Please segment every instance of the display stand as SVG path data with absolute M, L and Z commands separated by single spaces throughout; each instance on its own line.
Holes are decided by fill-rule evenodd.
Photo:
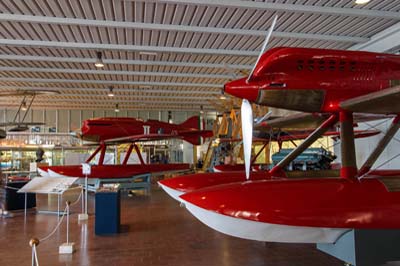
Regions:
M 116 189 L 108 190 L 103 190 L 96 192 L 95 197 L 95 234 L 97 235 L 114 234 L 119 233 L 120 227 L 120 190 Z
M 78 178 L 70 178 L 72 177 L 63 178 L 39 177 L 34 178 L 28 183 L 18 190 L 18 193 L 32 193 L 41 194 L 56 195 L 58 200 L 57 205 L 57 212 L 53 211 L 43 211 L 39 210 L 39 212 L 54 213 L 60 215 L 60 209 L 59 205 L 63 194 L 67 191 L 72 191 L 74 190 L 69 188 L 76 182 Z M 26 210 L 27 204 L 25 204 L 25 214 Z
M 385 264 L 387 262 L 400 260 L 400 254 L 399 250 L 400 242 L 400 230 L 351 230 L 346 233 L 337 240 L 336 243 L 330 244 L 317 244 L 318 249 L 341 260 L 350 265 L 359 266 L 373 266 Z
M 92 174 L 91 173 L 91 165 L 87 163 L 82 163 L 82 172 L 85 176 L 85 188 L 84 207 L 84 213 L 79 214 L 78 216 L 78 220 L 80 221 L 84 220 L 88 220 L 88 175 Z
M 36 200 L 34 194 L 30 194 L 24 193 L 24 196 L 16 192 L 20 189 L 30 181 L 30 179 L 25 177 L 12 176 L 7 178 L 6 179 L 4 188 L 0 192 L 0 206 L 4 206 L 4 212 L 7 213 L 10 211 L 13 212 L 24 211 L 25 215 L 27 210 L 36 207 Z

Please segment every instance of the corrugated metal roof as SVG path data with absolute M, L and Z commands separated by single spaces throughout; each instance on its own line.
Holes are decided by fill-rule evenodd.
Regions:
M 290 46 L 339 49 L 347 49 L 355 45 L 369 41 L 374 35 L 400 22 L 400 1 L 384 0 L 371 2 L 365 5 L 356 5 L 350 0 L 306 0 L 232 1 L 166 0 L 154 1 L 102 0 L 82 1 L 74 0 L 12 1 L 0 0 L 0 91 L 29 88 L 34 89 L 49 88 L 61 91 L 62 95 L 41 97 L 35 100 L 34 107 L 93 109 L 112 109 L 118 102 L 121 108 L 134 109 L 186 109 L 199 110 L 200 106 L 213 109 L 207 99 L 214 99 L 224 84 L 235 75 L 242 75 L 251 69 L 274 15 L 278 13 L 279 19 L 268 47 Z M 95 69 L 96 51 L 101 51 L 106 64 L 102 70 Z M 0 98 L 0 102 L 5 106 L 16 106 L 20 103 L 15 99 Z M 114 86 L 117 96 L 111 99 L 106 95 L 109 86 Z M 400 42 L 388 51 L 397 53 Z

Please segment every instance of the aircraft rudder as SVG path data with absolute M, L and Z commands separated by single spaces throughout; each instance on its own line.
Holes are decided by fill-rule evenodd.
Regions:
M 201 128 L 201 120 L 200 116 L 192 116 L 182 123 L 179 125 L 185 128 L 194 128 L 200 130 Z

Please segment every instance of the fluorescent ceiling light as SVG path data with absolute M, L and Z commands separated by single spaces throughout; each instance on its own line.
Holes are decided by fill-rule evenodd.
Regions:
M 21 105 L 21 109 L 22 111 L 26 111 L 27 110 L 27 106 L 25 101 L 23 101 Z
M 225 100 L 226 98 L 224 91 L 224 89 L 221 89 L 221 95 L 218 97 L 222 100 Z
M 95 65 L 97 68 L 101 68 L 104 67 L 104 63 L 102 59 L 102 53 L 100 52 L 95 53 L 97 54 L 97 58 L 95 64 Z
M 355 0 L 355 4 L 365 4 L 371 1 L 369 0 Z
M 155 52 L 147 52 L 143 51 L 138 53 L 140 54 L 138 55 L 145 55 L 152 56 L 156 56 L 159 55 Z
M 110 97 L 114 97 L 113 88 L 111 85 L 109 88 L 109 91 L 107 95 Z

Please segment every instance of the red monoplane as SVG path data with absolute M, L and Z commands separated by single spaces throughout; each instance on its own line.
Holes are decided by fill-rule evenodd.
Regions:
M 128 178 L 137 175 L 148 173 L 159 173 L 181 171 L 186 171 L 190 169 L 190 165 L 185 163 L 172 163 L 146 164 L 142 157 L 136 142 L 143 141 L 159 140 L 173 138 L 183 139 L 194 145 L 199 145 L 202 138 L 211 137 L 212 131 L 199 129 L 201 128 L 200 118 L 195 116 L 188 119 L 184 122 L 180 124 L 171 124 L 154 120 L 149 120 L 145 121 L 133 118 L 114 118 L 110 117 L 85 120 L 81 129 L 80 137 L 84 140 L 100 142 L 99 146 L 91 156 L 85 161 L 88 163 L 94 159 L 96 155 L 100 152 L 98 164 L 92 166 L 91 173 L 88 177 L 91 178 L 108 179 L 117 178 Z M 107 145 L 117 143 L 131 143 L 128 149 L 122 164 L 118 165 L 105 165 L 104 161 Z M 39 167 L 39 173 L 43 176 L 61 176 L 84 177 L 81 165 L 71 165 L 67 166 L 61 166 Z M 137 154 L 141 164 L 128 164 L 128 160 L 134 148 Z
M 390 54 L 305 48 L 274 48 L 260 55 L 250 76 L 225 84 L 225 92 L 244 99 L 242 107 L 242 123 L 246 164 L 246 176 L 250 175 L 250 159 L 252 128 L 252 118 L 250 102 L 275 107 L 305 112 L 322 113 L 329 117 L 291 153 L 267 173 L 273 180 L 253 181 L 251 175 L 249 181 L 209 187 L 181 195 L 181 199 L 189 211 L 205 224 L 221 232 L 238 237 L 263 241 L 316 243 L 333 243 L 345 232 L 352 229 L 400 229 L 400 184 L 399 171 L 391 171 L 392 175 L 383 177 L 379 172 L 371 173 L 371 167 L 400 127 L 400 85 L 400 56 Z M 284 167 L 300 154 L 338 121 L 340 125 L 341 149 L 341 157 L 342 163 L 339 177 L 292 180 L 273 179 L 285 177 Z M 353 112 L 396 115 L 390 127 L 362 166 L 357 169 L 354 139 Z

